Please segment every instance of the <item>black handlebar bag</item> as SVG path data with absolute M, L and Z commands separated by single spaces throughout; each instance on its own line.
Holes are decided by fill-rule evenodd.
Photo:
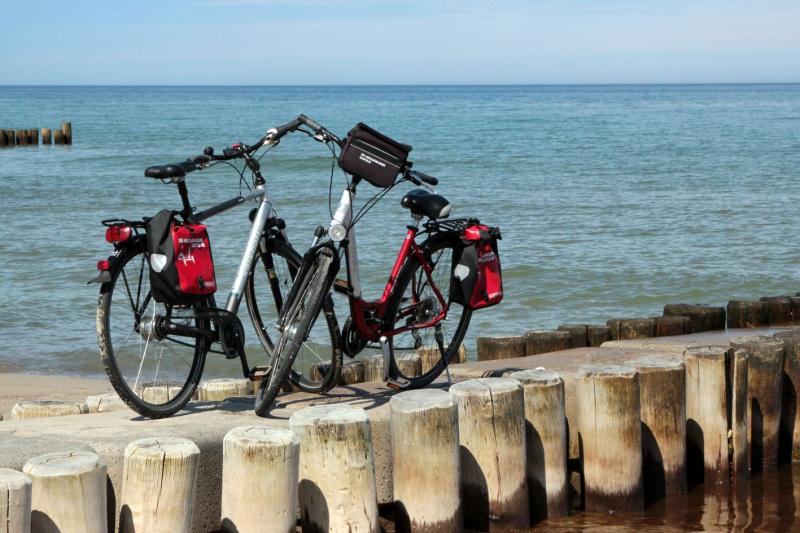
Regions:
M 156 301 L 170 305 L 190 305 L 204 299 L 215 292 L 217 287 L 213 262 L 206 225 L 189 223 L 178 224 L 171 210 L 162 210 L 146 223 L 146 246 L 149 265 L 149 275 L 152 295 Z
M 375 186 L 385 188 L 392 186 L 398 175 L 404 168 L 412 147 L 394 140 L 362 123 L 358 123 L 348 134 L 341 151 L 338 162 L 340 167 L 346 172 L 363 179 Z

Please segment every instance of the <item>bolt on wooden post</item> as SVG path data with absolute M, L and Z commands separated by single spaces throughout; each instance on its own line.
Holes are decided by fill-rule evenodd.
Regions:
M 517 380 L 506 378 L 482 378 L 464 381 L 453 385 L 450 390 L 457 402 L 462 473 L 461 488 L 465 528 L 481 531 L 500 531 L 506 529 L 527 528 L 530 522 L 526 464 L 524 398 L 523 389 Z
M 584 501 L 586 510 L 602 512 L 615 511 L 641 511 L 643 507 L 642 472 L 642 447 L 640 413 L 640 396 L 639 375 L 633 367 L 625 365 L 588 364 L 581 367 L 575 375 L 575 381 L 579 442 L 584 481 Z
M 463 531 L 462 511 L 460 492 L 460 457 L 457 407 L 451 394 L 438 389 L 421 389 L 406 391 L 394 396 L 390 399 L 391 419 L 392 453 L 395 511 L 395 526 L 397 532 L 456 533 Z
M 564 382 L 556 372 L 541 369 L 512 372 L 509 377 L 517 380 L 523 385 L 526 429 L 527 469 L 530 510 L 532 521 L 538 521 L 550 517 L 567 516 L 569 509 L 568 474 L 567 463 L 567 441 Z

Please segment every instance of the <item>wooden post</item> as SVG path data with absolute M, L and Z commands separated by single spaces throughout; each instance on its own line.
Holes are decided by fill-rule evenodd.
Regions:
M 51 129 L 49 128 L 42 128 L 41 130 L 42 142 L 43 145 L 50 145 L 51 143 Z
M 800 460 L 800 409 L 798 409 L 798 397 L 800 393 L 800 330 L 791 330 L 777 333 L 773 336 L 783 341 L 785 351 L 781 427 L 781 437 L 782 461 L 791 460 Z
M 181 392 L 181 386 L 177 384 L 165 384 L 163 385 L 153 385 L 144 387 L 144 389 L 141 398 L 149 403 L 158 404 L 164 404 Z
M 418 348 L 417 353 L 421 359 L 421 372 L 426 373 L 434 367 L 441 359 L 441 354 L 438 347 L 426 346 Z M 467 353 L 465 344 L 463 342 L 459 347 L 458 353 L 453 357 L 449 364 L 457 364 L 465 362 Z M 445 346 L 445 350 L 447 350 L 449 346 Z
M 458 411 L 452 395 L 440 389 L 409 390 L 392 397 L 390 401 L 395 513 L 395 526 L 398 533 L 406 532 L 459 533 L 463 530 L 462 510 L 460 492 L 460 462 L 458 420 Z
M 463 381 L 449 388 L 457 403 L 462 472 L 461 489 L 465 528 L 481 531 L 499 531 L 504 529 L 527 528 L 530 522 L 526 466 L 524 399 L 523 389 L 518 381 L 507 378 L 483 378 Z
M 5 130 L 0 129 L 0 147 L 5 147 L 9 145 L 8 139 Z
M 398 370 L 403 376 L 410 377 L 417 377 L 421 375 L 422 367 L 422 361 L 418 353 L 414 352 L 415 353 L 408 353 L 396 354 L 395 360 Z
M 164 437 L 160 438 L 145 438 L 132 442 L 126 447 L 121 502 L 120 532 L 164 531 L 188 533 L 192 531 L 192 519 L 200 451 L 192 441 L 181 438 Z
M 588 342 L 587 331 L 587 325 L 568 324 L 566 325 L 560 325 L 557 329 L 560 331 L 566 331 L 570 333 L 570 344 L 572 348 L 586 347 Z
M 368 355 L 363 357 L 362 362 L 364 370 L 364 382 L 378 381 L 382 381 L 384 372 L 383 357 L 380 353 L 373 355 Z
M 253 386 L 251 380 L 244 378 L 219 378 L 201 382 L 198 388 L 198 400 L 203 401 L 221 401 L 231 397 L 248 396 L 253 395 Z
M 731 476 L 735 481 L 748 479 L 750 474 L 748 430 L 749 426 L 748 373 L 749 362 L 747 353 L 743 350 L 729 349 L 726 353 L 726 362 L 727 376 L 726 381 L 727 399 L 727 409 L 729 413 L 729 450 L 730 464 L 732 469 Z
M 90 413 L 98 413 L 123 410 L 130 409 L 120 397 L 114 392 L 86 397 L 86 401 L 87 411 Z
M 15 130 L 11 129 L 7 130 L 5 130 L 7 141 L 8 146 L 12 146 L 12 147 L 16 145 L 16 134 Z
M 623 318 L 621 319 L 610 319 L 606 322 L 610 329 L 612 339 L 619 340 L 627 340 L 634 339 L 649 338 L 654 336 L 654 320 L 648 319 Z
M 38 146 L 39 142 L 39 133 L 38 129 L 34 128 L 28 131 L 28 133 L 30 144 Z
M 575 374 L 575 381 L 579 442 L 584 480 L 584 502 L 587 511 L 607 512 L 616 511 L 641 511 L 643 507 L 642 472 L 642 445 L 640 415 L 640 396 L 639 375 L 633 367 L 625 365 L 585 364 Z
M 526 355 L 525 350 L 525 338 L 522 336 L 514 336 L 510 337 L 477 337 L 477 357 L 478 361 L 492 360 L 523 357 Z
M 689 326 L 690 319 L 688 317 L 678 316 L 662 316 L 660 317 L 651 317 L 654 321 L 654 336 L 657 337 L 682 335 L 686 333 Z
M 16 132 L 17 145 L 20 146 L 27 145 L 29 144 L 28 139 L 27 131 L 22 129 L 17 129 Z
M 634 360 L 630 363 L 639 372 L 642 433 L 643 477 L 645 498 L 649 501 L 655 501 L 662 498 L 685 494 L 687 490 L 686 465 L 686 384 L 684 363 L 674 358 L 659 356 L 645 356 Z
M 15 470 L 0 468 L 0 533 L 29 533 L 31 529 L 31 498 L 32 482 L 28 476 Z
M 543 519 L 568 515 L 569 503 L 567 456 L 567 441 L 564 382 L 556 372 L 540 369 L 513 372 L 508 376 L 521 382 L 524 392 L 526 426 L 527 474 L 531 520 L 535 522 Z
M 750 443 L 751 471 L 757 471 L 763 468 L 777 467 L 778 461 L 781 413 L 783 390 L 784 347 L 782 340 L 767 336 L 743 337 L 731 341 L 731 347 L 744 350 L 748 356 L 748 390 L 750 414 Z
M 742 300 L 730 300 L 727 305 L 727 326 L 729 329 L 738 328 L 754 328 L 766 325 L 765 306 L 763 302 Z
M 664 306 L 663 316 L 685 316 L 690 319 L 687 328 L 686 333 L 696 333 L 705 331 L 720 330 L 724 330 L 726 323 L 726 310 L 722 307 L 717 307 L 695 304 L 668 304 Z
M 525 335 L 525 355 L 533 355 L 571 349 L 571 333 L 564 331 L 528 331 Z
M 64 122 L 62 125 L 63 136 L 64 144 L 71 145 L 73 141 L 72 132 L 72 127 L 71 122 Z
M 605 342 L 611 340 L 611 336 L 610 327 L 603 325 L 587 325 L 587 343 L 589 347 L 599 347 Z
M 380 529 L 378 518 L 376 484 L 369 418 L 363 409 L 342 405 L 317 405 L 300 410 L 291 416 L 289 423 L 300 442 L 299 495 L 302 528 L 305 533 L 321 533 L 329 531 L 356 531 L 368 533 L 378 533 Z
M 64 141 L 64 134 L 62 129 L 55 129 L 53 132 L 53 144 L 57 145 L 61 145 L 65 144 Z
M 18 420 L 82 414 L 88 411 L 85 405 L 82 402 L 54 400 L 31 400 L 29 401 L 23 401 L 14 405 L 12 409 L 11 420 Z
M 792 303 L 790 297 L 786 296 L 778 296 L 774 297 L 763 297 L 759 299 L 764 305 L 764 317 L 767 324 L 774 325 L 784 325 L 792 322 Z
M 50 533 L 66 532 L 103 533 L 108 532 L 107 505 L 107 471 L 105 463 L 94 452 L 82 451 L 68 451 L 45 454 L 29 460 L 22 469 L 32 480 L 31 508 L 32 506 L 31 530 L 35 532 Z
M 298 492 L 299 442 L 289 429 L 261 426 L 246 426 L 232 429 L 225 435 L 223 443 L 223 463 L 221 521 L 221 529 L 226 532 L 253 533 L 267 530 L 278 533 L 294 533 L 295 529 Z

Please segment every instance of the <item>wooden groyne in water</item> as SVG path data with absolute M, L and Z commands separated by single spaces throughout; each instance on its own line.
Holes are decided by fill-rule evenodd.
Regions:
M 46 128 L 8 129 L 0 128 L 0 147 L 31 146 L 38 146 L 41 132 L 41 145 L 48 145 L 52 144 L 61 145 L 71 145 L 73 139 L 71 122 L 64 122 L 61 127 L 56 129 Z
M 109 523 L 128 531 L 259 531 L 293 531 L 298 520 L 304 531 L 380 531 L 390 519 L 397 531 L 493 531 L 516 528 L 581 510 L 638 512 L 655 501 L 681 497 L 689 487 L 702 483 L 725 491 L 800 454 L 797 391 L 800 386 L 800 327 L 800 298 L 786 297 L 720 308 L 701 306 L 666 306 L 664 319 L 610 319 L 603 347 L 590 346 L 590 337 L 604 326 L 569 325 L 557 332 L 534 332 L 524 336 L 479 341 L 479 353 L 491 345 L 493 358 L 451 366 L 455 383 L 395 394 L 379 383 L 353 384 L 322 397 L 297 393 L 284 395 L 271 420 L 253 416 L 251 390 L 242 380 L 208 381 L 183 415 L 164 420 L 142 421 L 111 396 L 89 398 L 85 403 L 19 405 L 14 420 L 0 423 L 0 468 L 0 496 L 0 517 L 5 512 L 12 524 L 54 524 L 62 530 L 105 531 Z M 724 329 L 746 307 L 748 324 L 779 326 L 754 329 Z M 679 336 L 653 336 L 659 331 L 681 329 Z M 558 349 L 539 353 L 542 342 Z M 59 414 L 44 421 L 28 418 Z

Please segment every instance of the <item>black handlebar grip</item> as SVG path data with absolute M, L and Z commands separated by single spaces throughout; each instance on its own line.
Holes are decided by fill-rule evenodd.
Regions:
M 214 154 L 214 148 L 210 146 L 204 148 L 203 153 L 207 156 L 212 157 Z
M 316 133 L 323 129 L 322 126 L 312 119 L 301 113 L 298 118 L 301 122 L 311 128 Z
M 432 176 L 431 176 L 419 171 L 414 171 L 418 178 L 427 183 L 430 185 L 435 186 L 439 184 L 438 179 Z

